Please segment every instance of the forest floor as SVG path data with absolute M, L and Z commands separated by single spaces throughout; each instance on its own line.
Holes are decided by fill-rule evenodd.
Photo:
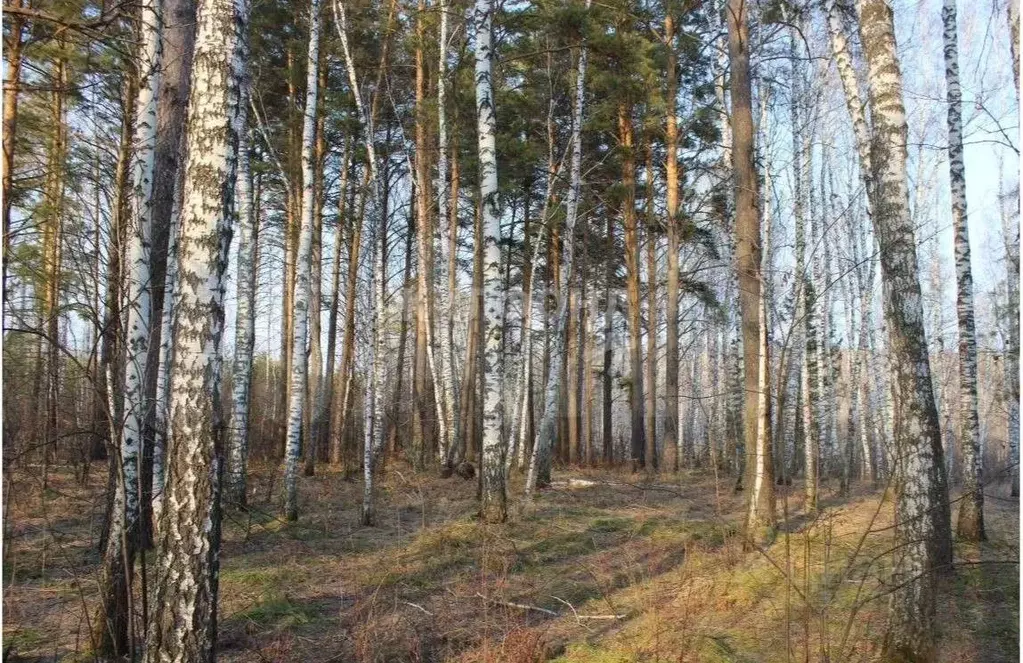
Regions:
M 743 500 L 732 492 L 733 479 L 689 472 L 670 478 L 597 471 L 557 472 L 554 486 L 540 494 L 530 509 L 520 509 L 521 477 L 512 479 L 512 513 L 507 524 L 484 526 L 476 523 L 475 481 L 414 474 L 404 465 L 391 464 L 379 479 L 376 527 L 358 526 L 362 484 L 320 467 L 316 477 L 301 479 L 300 520 L 286 524 L 275 515 L 280 476 L 267 466 L 255 469 L 250 511 L 226 513 L 220 584 L 219 659 L 227 662 L 478 661 L 590 663 L 645 661 L 873 661 L 884 633 L 892 509 L 881 490 L 858 485 L 847 498 L 825 485 L 820 516 L 811 520 L 803 516 L 799 486 L 779 489 L 780 533 L 770 546 L 746 552 L 737 529 Z M 84 485 L 69 473 L 50 474 L 45 492 L 31 472 L 6 473 L 3 620 L 4 661 L 89 661 L 89 621 L 96 606 L 99 558 L 96 548 L 106 478 L 95 472 Z M 941 661 L 1016 661 L 1019 644 L 1019 512 L 1005 485 L 989 486 L 986 515 L 990 541 L 981 545 L 956 544 L 957 572 L 942 582 L 938 617 Z

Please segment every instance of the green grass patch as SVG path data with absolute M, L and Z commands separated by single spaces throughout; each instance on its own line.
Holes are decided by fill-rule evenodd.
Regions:
M 316 612 L 310 608 L 294 603 L 285 595 L 274 592 L 267 592 L 263 597 L 261 601 L 247 610 L 236 615 L 236 619 L 253 622 L 257 625 L 279 629 L 284 629 L 313 622 L 318 618 Z
M 37 630 L 30 628 L 19 628 L 19 629 L 4 633 L 3 642 L 3 647 L 5 654 L 32 651 L 44 645 L 48 639 L 45 634 Z
M 550 663 L 636 663 L 637 657 L 623 653 L 589 644 L 573 644 L 568 647 L 563 655 L 555 659 Z

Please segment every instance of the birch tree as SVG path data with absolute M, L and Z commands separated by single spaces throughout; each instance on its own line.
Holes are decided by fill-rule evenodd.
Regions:
M 896 522 L 895 534 L 896 556 L 892 582 L 891 624 L 884 648 L 889 660 L 925 660 L 933 654 L 933 622 L 935 611 L 935 571 L 948 568 L 952 561 L 951 524 L 940 428 L 930 380 L 931 373 L 923 322 L 923 312 L 914 231 L 910 216 L 907 177 L 906 118 L 902 97 L 902 78 L 896 51 L 893 10 L 884 0 L 858 0 L 861 39 L 869 70 L 870 109 L 873 128 L 871 155 L 876 174 L 873 224 L 878 239 L 884 287 L 884 308 L 889 337 L 895 390 Z
M 310 35 L 307 62 L 307 77 L 302 139 L 302 204 L 297 257 L 295 291 L 293 302 L 292 372 L 289 378 L 291 382 L 284 473 L 285 497 L 284 511 L 287 520 L 296 520 L 298 515 L 297 496 L 298 467 L 302 442 L 303 414 L 307 398 L 308 361 L 306 354 L 311 290 L 310 277 L 313 226 L 315 210 L 314 159 L 314 148 L 318 87 L 319 34 L 320 22 L 319 0 L 311 0 L 309 8 Z
M 142 4 L 138 26 L 139 46 L 138 61 L 139 81 L 134 122 L 135 147 L 132 156 L 128 244 L 125 260 L 128 268 L 124 290 L 127 311 L 126 354 L 124 369 L 124 422 L 115 466 L 117 474 L 103 565 L 103 604 L 97 621 L 100 635 L 99 654 L 106 656 L 121 656 L 132 652 L 133 646 L 129 611 L 135 555 L 141 543 L 141 519 L 140 491 L 143 432 L 148 408 L 145 397 L 151 303 L 150 276 L 150 252 L 154 156 L 157 132 L 157 103 L 160 84 L 162 6 L 157 0 Z
M 1020 399 L 1019 344 L 1020 336 L 1019 313 L 1019 235 L 1018 196 L 1009 198 L 1012 205 L 1006 212 L 1006 198 L 1003 193 L 1000 197 L 1001 218 L 1004 250 L 1006 255 L 1006 292 L 1008 303 L 1008 337 L 1006 341 L 1006 357 L 1004 363 L 1005 383 L 1007 392 L 1008 410 L 1007 435 L 1009 451 L 1010 479 L 1010 493 L 1012 497 L 1019 497 L 1019 475 Z
M 962 126 L 962 95 L 959 80 L 959 64 L 956 9 L 956 0 L 944 0 L 942 9 L 945 71 L 948 106 L 949 162 L 957 287 L 957 300 L 956 305 L 958 324 L 960 443 L 962 454 L 962 472 L 964 496 L 960 503 L 956 532 L 960 538 L 972 541 L 984 540 L 982 460 L 980 446 L 979 400 L 977 389 L 977 350 L 972 273 L 967 215 L 966 186 Z
M 437 8 L 440 24 L 438 46 L 437 93 L 438 153 L 436 188 L 439 234 L 439 258 L 436 263 L 437 281 L 446 285 L 447 272 L 454 266 L 449 264 L 449 254 L 458 250 L 452 239 L 457 232 L 457 218 L 449 218 L 448 161 L 448 134 L 446 108 L 448 41 L 448 13 L 447 0 L 439 0 Z M 439 366 L 436 372 L 438 382 L 436 395 L 439 409 L 438 417 L 440 425 L 440 455 L 442 459 L 447 457 L 448 450 L 452 442 L 448 433 L 448 423 L 454 415 L 453 389 L 456 381 L 452 355 L 453 345 L 452 339 L 453 329 L 454 289 L 441 287 L 439 291 L 441 295 L 441 311 L 440 320 L 442 333 L 437 346 L 439 350 Z M 457 207 L 457 200 L 452 207 Z
M 193 74 L 187 123 L 181 219 L 177 256 L 181 290 L 176 294 L 175 353 L 171 371 L 170 434 L 168 439 L 165 502 L 159 525 L 158 562 L 155 568 L 153 614 L 149 625 L 145 658 L 148 663 L 214 662 L 220 545 L 220 485 L 223 463 L 220 441 L 223 435 L 220 396 L 220 345 L 224 323 L 224 272 L 226 267 L 233 214 L 241 83 L 246 65 L 242 44 L 247 37 L 249 3 L 245 0 L 228 3 L 199 0 Z
M 253 215 L 252 178 L 250 163 L 247 118 L 247 81 L 243 81 L 242 98 L 239 109 L 237 179 L 235 203 L 238 229 L 237 298 L 235 336 L 235 354 L 232 369 L 233 404 L 227 463 L 228 474 L 225 497 L 228 503 L 246 506 L 246 471 L 248 451 L 250 398 L 251 392 L 255 330 L 256 261 L 258 233 L 258 220 Z
M 385 433 L 383 423 L 383 407 L 377 407 L 376 399 L 383 391 L 385 377 L 382 364 L 382 349 L 383 337 L 378 320 L 383 313 L 385 288 L 383 251 L 378 247 L 385 233 L 386 215 L 381 215 L 380 227 L 371 239 L 371 253 L 372 275 L 369 285 L 373 302 L 370 321 L 371 341 L 365 390 L 364 415 L 364 441 L 363 458 L 364 488 L 361 521 L 363 525 L 372 525 L 375 517 L 373 501 L 373 470 L 375 449 L 382 445 Z M 382 77 L 384 59 L 378 71 L 378 93 L 374 96 L 371 114 L 366 113 L 349 44 L 346 9 L 340 0 L 333 0 L 335 23 L 341 42 L 350 84 L 363 134 L 368 163 L 366 187 L 374 204 L 381 200 L 373 124 L 379 98 L 379 84 Z M 353 240 L 352 255 L 356 255 L 358 250 L 358 239 Z M 388 24 L 395 8 L 392 2 Z M 354 325 L 351 325 L 349 333 L 354 333 Z
M 492 25 L 494 8 L 491 0 L 476 0 L 473 16 L 475 32 L 475 78 L 479 167 L 484 249 L 483 294 L 484 298 L 483 339 L 483 436 L 481 473 L 482 519 L 487 522 L 503 522 L 507 515 L 502 425 L 503 409 L 501 363 L 501 342 L 503 331 L 504 293 L 500 267 L 501 254 L 499 244 L 501 234 L 496 145 L 496 122 L 492 73 L 493 52 Z
M 558 403 L 568 338 L 569 314 L 569 286 L 574 272 L 575 234 L 581 185 L 582 140 L 581 135 L 584 103 L 587 54 L 585 44 L 579 51 L 576 79 L 571 142 L 570 180 L 566 203 L 565 237 L 562 248 L 565 273 L 558 284 L 557 309 L 550 369 L 544 391 L 544 409 L 537 440 L 534 445 L 526 481 L 525 494 L 529 500 L 538 483 L 549 483 L 554 441 L 559 413 Z M 586 9 L 590 9 L 590 0 L 586 0 Z M 548 193 L 553 184 L 548 180 Z

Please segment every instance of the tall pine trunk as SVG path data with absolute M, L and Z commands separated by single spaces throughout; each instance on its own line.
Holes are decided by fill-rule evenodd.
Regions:
M 625 245 L 627 318 L 629 331 L 630 399 L 630 462 L 633 473 L 646 466 L 643 366 L 640 289 L 640 253 L 635 205 L 635 188 L 634 136 L 631 105 L 623 101 L 618 105 L 618 132 L 622 155 L 622 179 L 625 192 L 621 205 Z
M 760 425 L 761 411 L 767 405 L 761 402 L 761 385 L 770 383 L 767 377 L 766 345 L 761 338 L 761 249 L 758 183 L 754 160 L 754 131 L 752 115 L 747 6 L 744 0 L 729 0 L 727 16 L 731 70 L 731 118 L 734 184 L 736 208 L 736 269 L 738 274 L 744 362 L 745 398 L 744 435 L 747 464 L 748 512 L 745 525 L 748 538 L 756 541 L 771 538 L 776 523 L 770 429 Z
M 664 467 L 668 472 L 676 472 L 679 467 L 678 449 L 680 440 L 678 431 L 679 413 L 679 240 L 678 224 L 679 204 L 678 131 L 676 104 L 677 84 L 674 17 L 669 9 L 665 15 L 664 36 L 667 52 L 666 85 L 666 100 L 667 104 L 665 141 L 666 157 L 665 167 L 667 262 L 665 318 L 666 322 L 665 412 L 663 422 Z

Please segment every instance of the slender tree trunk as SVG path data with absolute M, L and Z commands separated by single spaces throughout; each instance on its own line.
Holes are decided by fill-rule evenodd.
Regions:
M 232 370 L 233 408 L 228 445 L 225 499 L 227 503 L 242 507 L 246 505 L 246 474 L 248 450 L 250 402 L 253 366 L 253 352 L 255 336 L 256 266 L 259 220 L 254 211 L 247 122 L 248 82 L 243 80 L 239 112 L 236 205 L 238 232 L 237 288 L 235 340 L 235 353 Z
M 1019 497 L 1020 379 L 1019 368 L 1019 341 L 1020 337 L 1019 314 L 1019 235 L 1018 196 L 1011 197 L 1012 205 L 1008 214 L 1005 208 L 1006 196 L 1000 190 L 999 194 L 1004 248 L 1006 255 L 1006 285 L 1008 328 L 1005 351 L 1004 369 L 1008 406 L 1007 434 L 1009 457 L 1010 496 Z
M 648 472 L 655 472 L 658 466 L 656 448 L 656 394 L 657 330 L 658 321 L 657 306 L 657 276 L 656 257 L 657 239 L 654 229 L 654 195 L 653 148 L 648 140 L 646 166 L 646 246 L 647 302 L 647 340 L 645 385 L 646 389 L 645 434 L 645 450 L 646 468 Z
M 629 336 L 631 437 L 630 450 L 630 463 L 633 472 L 646 467 L 643 367 L 640 286 L 640 253 L 635 205 L 635 173 L 633 131 L 631 107 L 622 101 L 618 108 L 618 128 L 620 144 L 622 149 L 622 180 L 625 191 L 621 210 L 623 221 L 625 244 L 626 284 Z
M 361 237 L 367 199 L 371 194 L 374 200 L 380 200 L 374 142 L 374 128 L 382 97 L 382 84 L 387 67 L 391 33 L 396 9 L 396 0 L 390 0 L 388 15 L 370 110 L 367 115 L 363 100 L 359 92 L 358 78 L 349 49 L 344 6 L 334 0 L 333 5 L 335 25 L 342 43 L 349 83 L 355 94 L 368 162 L 363 183 L 359 209 L 353 222 L 355 227 L 351 245 L 347 278 L 347 291 L 345 325 L 345 336 L 340 374 L 341 386 L 339 397 L 340 416 L 337 435 L 331 447 L 331 463 L 341 463 L 348 446 L 345 442 L 348 438 L 346 428 L 349 402 L 351 398 L 350 383 L 354 359 L 355 305 Z
M 502 286 L 500 270 L 500 210 L 498 196 L 495 101 L 492 74 L 493 49 L 492 34 L 493 6 L 491 0 L 476 0 L 473 23 L 476 28 L 475 54 L 476 70 L 476 100 L 478 124 L 480 175 L 480 196 L 485 253 L 483 288 L 485 301 L 484 309 L 483 368 L 484 401 L 483 406 L 483 438 L 481 472 L 482 496 L 481 516 L 485 522 L 503 522 L 507 515 L 502 431 L 503 403 L 500 351 L 504 331 L 502 311 L 505 294 Z
M 967 217 L 966 188 L 962 127 L 962 97 L 959 80 L 957 25 L 955 0 L 944 0 L 942 14 L 944 29 L 944 54 L 948 104 L 949 160 L 953 228 L 955 239 L 955 263 L 958 290 L 957 299 L 959 374 L 959 408 L 964 496 L 960 503 L 957 525 L 957 536 L 970 541 L 981 541 L 986 538 L 983 514 L 984 504 L 978 409 L 976 327 L 974 318 L 973 285 Z
M 40 329 L 46 336 L 45 375 L 45 394 L 43 406 L 39 410 L 45 417 L 41 440 L 44 466 L 48 466 L 54 455 L 58 438 L 58 405 L 60 397 L 60 296 L 62 279 L 65 185 L 68 134 L 65 98 L 68 79 L 68 64 L 62 55 L 52 66 L 52 78 L 55 88 L 51 93 L 50 118 L 52 133 L 48 147 L 46 174 L 44 185 L 44 217 L 42 257 L 43 265 L 43 297 Z
M 795 218 L 796 330 L 797 339 L 801 342 L 800 369 L 800 411 L 804 446 L 804 507 L 808 513 L 815 513 L 818 506 L 820 441 L 817 415 L 819 398 L 817 391 L 817 332 L 814 313 L 815 307 L 815 282 L 807 275 L 806 252 L 806 199 L 804 188 L 808 183 L 811 164 L 810 142 L 805 133 L 808 129 L 804 124 L 805 115 L 801 111 L 805 100 L 803 96 L 803 71 L 799 65 L 798 32 L 793 28 L 790 34 L 790 53 L 793 69 L 792 81 L 793 91 L 790 112 L 792 127 L 792 149 L 796 157 L 793 178 L 793 205 Z
M 139 19 L 138 83 L 131 173 L 130 209 L 126 231 L 128 243 L 125 259 L 128 269 L 124 287 L 127 309 L 124 376 L 124 416 L 117 465 L 117 477 L 103 566 L 103 612 L 97 620 L 100 629 L 99 653 L 104 656 L 134 655 L 134 636 L 131 632 L 131 589 L 135 555 L 141 543 L 140 477 L 141 473 L 143 433 L 148 407 L 145 397 L 149 353 L 151 301 L 150 278 L 150 249 L 153 208 L 153 175 L 155 146 L 157 135 L 157 102 L 160 85 L 162 8 L 159 2 L 142 7 Z
M 466 350 L 460 393 L 459 408 L 455 441 L 451 449 L 452 458 L 448 465 L 456 466 L 464 460 L 475 461 L 475 445 L 476 433 L 473 413 L 476 400 L 476 378 L 478 370 L 480 317 L 482 313 L 478 295 L 482 290 L 483 276 L 483 256 L 481 250 L 474 250 L 473 261 L 472 293 L 467 333 Z M 474 218 L 473 247 L 483 247 L 483 242 L 480 208 L 477 203 Z
M 9 259 L 11 252 L 11 211 L 13 206 L 15 154 L 18 112 L 18 105 L 21 81 L 22 55 L 24 44 L 25 21 L 19 16 L 8 16 L 10 36 L 3 44 L 6 77 L 4 81 L 3 102 L 3 135 L 2 139 L 3 159 L 2 193 L 3 203 L 3 225 L 2 292 L 3 296 L 2 315 L 6 314 L 8 297 L 7 282 Z M 20 8 L 25 6 L 25 0 L 9 0 Z
M 580 320 L 580 269 L 576 268 L 572 280 L 568 285 L 568 316 L 566 330 L 566 353 L 564 361 L 565 422 L 566 438 L 561 447 L 564 454 L 563 462 L 567 465 L 577 464 L 579 459 L 579 406 Z M 577 238 L 573 237 L 569 241 L 575 243 Z
M 383 445 L 383 407 L 377 407 L 376 398 L 383 393 L 384 374 L 382 356 L 383 336 L 379 319 L 383 315 L 386 284 L 384 276 L 386 255 L 376 247 L 386 240 L 387 215 L 382 213 L 379 227 L 371 238 L 373 268 L 370 289 L 374 302 L 371 312 L 371 347 L 368 360 L 368 369 L 365 381 L 363 470 L 364 474 L 364 492 L 360 519 L 363 525 L 373 525 L 375 517 L 373 502 L 373 464 L 375 448 Z M 363 134 L 368 163 L 367 190 L 375 203 L 382 202 L 374 141 L 374 122 L 379 98 L 379 87 L 386 61 L 386 47 L 383 52 L 377 78 L 377 86 L 371 113 L 367 116 L 349 46 L 347 19 L 344 7 L 338 0 L 333 1 L 335 24 L 340 38 L 350 85 L 355 98 L 357 111 Z M 395 5 L 392 1 L 388 21 L 389 26 L 393 18 Z M 357 271 L 357 260 L 351 260 L 356 266 L 349 269 L 354 281 L 353 269 Z M 353 254 L 357 253 L 357 247 L 353 243 Z M 354 334 L 354 322 L 350 328 Z
M 746 449 L 749 508 L 746 523 L 747 536 L 755 541 L 771 538 L 776 523 L 771 445 L 769 427 L 761 427 L 761 384 L 769 384 L 766 374 L 768 366 L 761 336 L 761 253 L 758 186 L 754 158 L 754 130 L 752 116 L 747 7 L 745 0 L 729 0 L 727 15 L 731 69 L 732 133 L 735 201 L 736 205 L 736 267 L 738 272 L 743 338 L 745 397 L 744 437 Z M 759 376 L 762 369 L 765 373 L 764 380 Z
M 889 660 L 926 660 L 933 655 L 933 620 L 935 612 L 934 571 L 949 568 L 952 560 L 950 509 L 938 418 L 931 386 L 930 365 L 925 337 L 913 224 L 910 217 L 907 181 L 906 119 L 902 99 L 901 74 L 896 54 L 893 9 L 882 0 L 858 0 L 863 48 L 869 67 L 871 117 L 873 122 L 872 161 L 876 166 L 876 197 L 873 221 L 879 244 L 884 282 L 884 307 L 890 342 L 896 406 L 895 447 L 898 460 L 896 492 L 895 565 L 893 570 L 891 608 L 892 624 L 885 642 L 885 657 Z
M 114 179 L 115 196 L 111 215 L 106 284 L 104 327 L 102 334 L 100 365 L 101 384 L 99 397 L 94 402 L 93 420 L 96 430 L 103 430 L 108 448 L 108 479 L 106 517 L 98 546 L 101 552 L 106 551 L 114 506 L 119 457 L 119 428 L 116 423 L 122 421 L 123 391 L 119 385 L 123 375 L 123 323 L 121 295 L 122 291 L 123 249 L 126 243 L 125 233 L 129 211 L 128 178 L 131 145 L 134 128 L 132 120 L 137 93 L 137 78 L 132 67 L 125 79 L 123 103 L 124 107 L 118 156 Z
M 365 171 L 361 188 L 363 192 L 360 196 L 359 208 L 350 220 L 352 225 L 346 282 L 345 317 L 344 338 L 339 375 L 340 386 L 338 399 L 340 412 L 338 429 L 331 443 L 331 463 L 338 464 L 349 461 L 346 452 L 348 448 L 347 440 L 348 406 L 350 399 L 350 382 L 354 364 L 355 330 L 355 306 L 357 298 L 358 269 L 360 260 L 362 233 L 368 188 L 372 170 L 368 166 Z
M 432 235 L 429 192 L 429 149 L 427 145 L 426 86 L 426 67 L 424 55 L 425 37 L 424 24 L 426 9 L 425 0 L 418 0 L 416 17 L 415 84 L 415 177 L 417 184 L 415 201 L 417 212 L 417 266 L 415 378 L 413 382 L 413 420 L 412 433 L 413 447 L 410 459 L 414 467 L 421 468 L 426 461 L 429 449 L 433 447 L 436 439 L 436 420 L 433 402 L 434 392 L 429 364 L 430 290 L 433 281 L 430 242 Z
M 350 212 L 346 205 L 350 188 L 352 165 L 352 143 L 350 137 L 346 136 L 343 157 L 340 170 L 341 174 L 340 191 L 338 201 L 338 213 L 331 272 L 331 297 L 328 316 L 327 341 L 325 382 L 317 408 L 318 429 L 319 437 L 317 447 L 322 449 L 331 462 L 336 462 L 332 456 L 333 446 L 331 434 L 331 407 L 334 400 L 336 354 L 336 349 L 340 295 L 341 257 L 344 246 L 345 229 L 349 227 Z
M 319 429 L 318 404 L 321 400 L 323 363 L 321 329 L 322 293 L 322 268 L 324 176 L 326 149 L 325 128 L 324 95 L 319 95 L 314 133 L 313 178 L 313 216 L 310 276 L 308 386 L 303 418 L 302 450 L 304 463 L 303 476 L 314 476 L 315 464 L 320 451 L 318 443 L 320 439 Z M 325 92 L 328 88 L 326 60 L 321 49 L 317 66 L 318 88 Z
M 678 425 L 679 417 L 679 249 L 678 217 L 679 207 L 678 133 L 676 102 L 677 94 L 677 81 L 674 18 L 669 8 L 666 12 L 664 27 L 664 38 L 667 49 L 666 96 L 667 105 L 665 141 L 666 157 L 665 165 L 667 261 L 665 314 L 666 322 L 665 412 L 663 422 L 664 469 L 672 474 L 679 469 L 678 447 L 679 443 Z
M 582 357 L 582 443 L 583 463 L 588 467 L 593 466 L 595 458 L 593 418 L 594 391 L 593 360 L 595 345 L 594 328 L 597 315 L 597 298 L 593 292 L 594 288 L 590 285 L 591 281 L 587 278 L 584 282 L 583 304 L 584 310 L 584 320 L 582 324 L 582 331 L 584 346 Z M 584 242 L 584 261 L 587 271 L 587 276 L 591 275 L 593 271 L 589 262 L 588 243 Z
M 389 431 L 386 437 L 391 455 L 397 454 L 398 442 L 399 419 L 402 411 L 402 405 L 405 401 L 403 391 L 403 385 L 405 370 L 405 360 L 408 332 L 409 294 L 411 286 L 411 273 L 414 227 L 414 222 L 410 214 L 406 236 L 404 266 L 401 284 L 402 296 L 401 316 L 399 328 L 399 342 L 396 361 L 397 373 L 391 406 L 391 414 L 388 421 Z
M 297 256 L 293 315 L 292 366 L 287 437 L 284 478 L 285 495 L 284 516 L 289 521 L 296 520 L 298 515 L 297 492 L 298 465 L 302 440 L 303 418 L 307 403 L 308 358 L 306 354 L 310 312 L 312 246 L 315 211 L 315 128 L 317 111 L 320 13 L 319 0 L 311 0 L 309 10 L 310 32 L 307 65 L 306 94 L 302 138 L 302 208 Z
M 214 662 L 220 543 L 220 485 L 223 466 L 223 427 L 220 397 L 220 341 L 224 325 L 223 276 L 227 262 L 235 190 L 237 131 L 241 82 L 244 78 L 249 4 L 244 0 L 231 4 L 207 4 L 208 0 L 199 0 L 193 87 L 190 93 L 180 238 L 180 293 L 176 294 L 175 360 L 171 372 L 171 419 L 167 453 L 166 501 L 176 508 L 163 510 L 158 529 L 160 558 L 156 566 L 154 615 L 149 624 L 145 660 L 149 663 L 172 661 Z M 224 25 L 234 27 L 225 34 Z
M 286 120 L 287 124 L 287 154 L 285 164 L 286 170 L 285 224 L 283 230 L 283 288 L 281 304 L 281 355 L 283 388 L 279 390 L 278 412 L 284 413 L 285 423 L 282 431 L 283 451 L 287 454 L 287 420 L 291 399 L 291 384 L 294 373 L 293 358 L 295 281 L 298 237 L 301 213 L 301 175 L 296 173 L 295 163 L 298 159 L 296 144 L 295 116 L 298 107 L 296 78 L 297 70 L 293 46 L 289 45 L 286 55 L 288 88 Z
M 615 273 L 614 244 L 614 227 L 613 214 L 607 213 L 606 241 L 607 245 L 605 281 L 604 285 L 605 297 L 602 384 L 602 459 L 607 466 L 613 462 L 612 397 L 612 369 L 614 346 L 613 329 L 614 303 L 612 289 Z
M 446 70 L 448 55 L 448 10 L 446 0 L 438 0 L 437 9 L 440 15 L 440 25 L 438 46 L 437 96 L 438 134 L 438 154 L 436 188 L 439 234 L 439 258 L 437 262 L 438 281 L 448 286 L 446 290 L 441 287 L 441 311 L 440 315 L 441 337 L 436 345 L 439 351 L 439 365 L 436 376 L 437 401 L 439 410 L 438 417 L 441 430 L 439 454 L 442 461 L 447 458 L 452 441 L 448 433 L 448 426 L 454 414 L 454 403 L 453 392 L 455 381 L 452 340 L 454 294 L 455 288 L 450 285 L 454 275 L 454 253 L 458 249 L 452 238 L 457 234 L 457 217 L 449 216 L 448 165 L 448 139 L 446 113 Z M 452 202 L 451 206 L 456 213 L 457 203 L 457 197 Z
M 587 51 L 584 45 L 579 51 L 572 130 L 572 156 L 569 188 L 566 205 L 565 242 L 563 247 L 565 276 L 558 284 L 557 314 L 553 352 L 544 395 L 545 405 L 538 439 L 533 448 L 525 489 L 526 499 L 530 499 L 537 485 L 549 485 L 554 438 L 559 414 L 557 404 L 567 341 L 569 309 L 569 284 L 573 278 L 575 234 L 581 185 L 582 131 L 583 111 L 585 99 L 585 78 L 587 59 Z M 590 0 L 585 7 L 590 8 Z

